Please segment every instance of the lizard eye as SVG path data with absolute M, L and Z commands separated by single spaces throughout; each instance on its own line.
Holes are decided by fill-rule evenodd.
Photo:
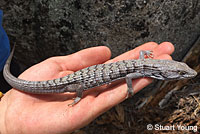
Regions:
M 181 75 L 185 75 L 187 73 L 184 71 L 179 71 L 180 76 Z

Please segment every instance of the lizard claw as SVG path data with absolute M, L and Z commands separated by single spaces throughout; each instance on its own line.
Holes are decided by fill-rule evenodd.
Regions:
M 72 106 L 78 103 L 81 99 L 80 97 L 76 97 L 72 103 L 68 104 L 68 106 Z

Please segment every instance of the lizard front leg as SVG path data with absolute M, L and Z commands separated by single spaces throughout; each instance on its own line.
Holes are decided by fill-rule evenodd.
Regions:
M 129 95 L 133 96 L 134 95 L 134 91 L 133 87 L 132 80 L 133 79 L 139 78 L 145 76 L 141 73 L 135 72 L 136 73 L 131 73 L 126 75 L 125 80 L 126 78 L 127 90 L 127 94 L 126 98 L 130 97 L 129 96 Z

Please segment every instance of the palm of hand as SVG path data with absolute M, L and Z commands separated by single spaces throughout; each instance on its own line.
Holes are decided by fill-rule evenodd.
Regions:
M 2 130 L 6 131 L 6 128 L 12 133 L 20 132 L 25 133 L 59 133 L 70 132 L 81 127 L 85 125 L 91 121 L 99 115 L 113 106 L 119 103 L 125 99 L 126 95 L 126 85 L 123 83 L 108 88 L 104 87 L 97 88 L 86 92 L 83 99 L 79 103 L 72 107 L 67 106 L 74 101 L 71 99 L 74 98 L 76 94 L 68 94 L 70 93 L 62 94 L 34 95 L 25 93 L 17 90 L 13 90 L 13 89 L 6 93 L 1 102 L 0 106 L 3 110 L 0 114 L 0 118 L 4 119 L 5 124 L 1 124 L 2 122 L 0 121 L 0 125 L 7 126 Z M 110 52 L 108 48 L 104 47 L 96 47 L 94 48 L 86 49 L 71 55 L 67 56 L 54 57 L 46 60 L 30 68 L 21 74 L 19 78 L 27 80 L 37 81 L 41 80 L 48 80 L 57 78 L 62 77 L 81 69 L 95 64 L 100 64 L 106 62 L 110 57 Z M 170 55 L 173 51 L 173 46 L 169 43 L 164 43 L 158 46 L 157 44 L 151 42 L 146 44 L 145 44 L 114 59 L 109 61 L 110 62 L 127 59 L 134 59 L 138 58 L 139 54 L 139 50 L 153 50 L 155 55 L 157 58 L 170 59 Z M 141 80 L 134 80 L 135 90 L 138 91 L 145 86 L 151 82 L 151 79 L 143 79 Z

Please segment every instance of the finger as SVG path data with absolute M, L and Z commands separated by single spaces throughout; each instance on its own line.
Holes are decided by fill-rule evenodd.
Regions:
M 172 44 L 169 42 L 164 42 L 162 43 L 153 49 L 153 54 L 155 58 L 163 54 L 167 54 L 171 55 L 174 51 L 174 47 L 173 44 Z
M 70 55 L 64 56 L 60 56 L 55 58 L 55 61 L 61 66 L 63 71 L 65 70 L 69 70 L 76 71 L 92 65 L 104 63 L 105 61 L 109 60 L 111 56 L 111 52 L 109 48 L 105 46 L 97 46 L 99 47 L 94 47 L 82 50 L 76 53 Z

